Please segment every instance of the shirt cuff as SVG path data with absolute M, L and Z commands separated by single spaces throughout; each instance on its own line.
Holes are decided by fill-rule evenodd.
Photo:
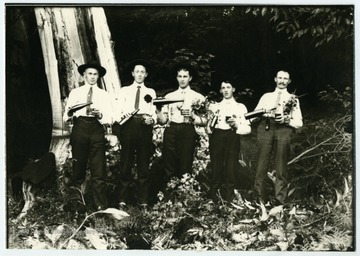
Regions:
M 247 125 L 240 124 L 239 126 L 238 124 L 238 127 L 236 131 L 237 134 L 241 135 L 245 135 L 250 133 L 251 131 L 251 126 Z
M 302 121 L 297 120 L 293 119 L 290 119 L 290 123 L 289 121 L 288 126 L 292 127 L 296 129 L 300 128 L 301 126 L 302 128 Z

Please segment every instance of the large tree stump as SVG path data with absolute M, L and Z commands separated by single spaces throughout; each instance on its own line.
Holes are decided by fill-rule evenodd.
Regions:
M 52 141 L 50 147 L 50 152 L 53 152 L 55 155 L 56 165 L 57 175 L 58 173 L 57 181 L 57 185 L 62 195 L 65 196 L 66 192 L 66 185 L 68 181 L 68 178 L 65 171 L 67 161 L 72 158 L 71 151 L 70 141 L 70 137 L 69 135 L 66 135 L 62 136 L 54 136 L 52 137 Z
M 78 65 L 96 59 L 107 69 L 107 75 L 100 80 L 100 87 L 105 88 L 114 100 L 121 86 L 117 66 L 113 49 L 113 43 L 103 8 L 99 7 L 90 8 L 88 7 L 36 7 L 35 12 L 42 49 L 51 100 L 53 119 L 53 136 L 60 136 L 67 135 L 68 133 L 62 119 L 66 100 L 70 91 L 82 84 L 82 78 L 77 69 Z

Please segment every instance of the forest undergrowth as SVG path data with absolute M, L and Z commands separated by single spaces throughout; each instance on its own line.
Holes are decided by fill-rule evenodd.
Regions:
M 199 140 L 192 172 L 171 180 L 166 186 L 162 187 L 160 181 L 162 165 L 161 150 L 163 126 L 154 127 L 154 141 L 156 148 L 151 164 L 153 201 L 149 208 L 143 209 L 134 204 L 120 210 L 116 206 L 116 200 L 110 200 L 110 208 L 102 211 L 95 211 L 91 203 L 91 182 L 88 178 L 82 188 L 84 203 L 87 208 L 86 214 L 80 217 L 64 210 L 66 199 L 68 177 L 71 172 L 71 157 L 58 173 L 56 186 L 49 190 L 35 189 L 36 200 L 33 206 L 24 217 L 18 218 L 24 203 L 21 199 L 13 197 L 9 190 L 7 198 L 7 248 L 14 249 L 136 249 L 168 250 L 265 251 L 354 251 L 354 225 L 353 166 L 353 143 L 352 132 L 347 127 L 351 121 L 351 114 L 339 114 L 326 118 L 308 118 L 304 127 L 297 132 L 291 145 L 291 158 L 289 162 L 289 173 L 288 202 L 283 205 L 275 205 L 272 200 L 264 204 L 253 193 L 252 186 L 255 173 L 256 134 L 254 127 L 252 134 L 241 139 L 242 150 L 239 159 L 238 184 L 233 202 L 226 202 L 219 198 L 219 202 L 215 203 L 208 198 L 210 168 L 209 165 L 208 138 L 202 127 L 198 129 Z M 109 145 L 107 156 L 109 199 L 114 198 L 117 187 L 118 164 L 120 160 L 118 146 Z M 271 194 L 273 190 L 273 173 L 269 171 L 268 188 Z M 164 193 L 170 194 L 171 201 L 164 198 Z M 136 165 L 133 174 L 136 180 Z

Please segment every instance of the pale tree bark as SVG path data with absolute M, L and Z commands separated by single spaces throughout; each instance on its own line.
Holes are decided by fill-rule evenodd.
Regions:
M 117 95 L 120 89 L 118 75 L 118 71 L 116 61 L 114 57 L 114 43 L 111 39 L 111 35 L 106 19 L 104 10 L 101 8 L 92 8 L 88 11 L 92 14 L 94 26 L 95 38 L 97 43 L 100 62 L 106 67 L 113 67 L 111 68 L 107 68 L 107 74 L 103 78 L 104 87 L 109 93 L 113 95 Z
M 67 158 L 69 153 L 68 146 L 69 132 L 62 119 L 67 98 L 71 90 L 82 85 L 82 78 L 76 69 L 80 65 L 93 60 L 97 60 L 100 64 L 106 68 L 107 73 L 101 81 L 100 87 L 106 89 L 113 99 L 118 92 L 121 86 L 116 62 L 113 50 L 113 44 L 103 8 L 99 7 L 90 8 L 86 7 L 36 7 L 35 10 L 36 19 L 41 42 L 52 107 L 53 121 L 53 133 L 50 151 L 55 153 L 57 164 L 59 168 L 63 165 Z
M 47 78 L 48 83 L 52 109 L 53 123 L 53 131 L 58 131 L 56 130 L 62 129 L 63 124 L 62 119 L 62 112 L 60 94 L 60 90 L 58 68 L 58 64 L 55 52 L 54 39 L 52 31 L 52 26 L 50 17 L 48 13 L 45 8 L 35 8 L 35 14 L 36 16 L 40 39 L 42 46 L 42 50 L 44 59 L 45 71 Z
M 107 69 L 107 73 L 101 82 L 101 86 L 113 95 L 118 93 L 121 85 L 116 62 L 113 50 L 113 43 L 103 8 L 83 8 L 61 7 L 36 7 L 35 11 L 40 38 L 42 46 L 45 63 L 45 68 L 48 81 L 53 113 L 54 129 L 55 135 L 59 135 L 59 129 L 61 135 L 64 135 L 64 128 L 61 117 L 64 110 L 64 100 L 72 89 L 81 85 L 82 79 L 80 75 L 77 71 L 77 66 L 93 59 L 96 57 L 101 65 Z M 88 19 L 84 22 L 82 19 Z M 84 27 L 91 25 L 93 27 Z

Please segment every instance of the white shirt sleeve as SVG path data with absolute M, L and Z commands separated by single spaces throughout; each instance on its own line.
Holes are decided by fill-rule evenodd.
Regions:
M 102 101 L 100 105 L 99 103 L 100 111 L 103 115 L 102 117 L 99 121 L 103 124 L 112 124 L 113 122 L 113 114 L 112 101 L 110 96 L 108 92 L 104 90 L 101 90 L 101 94 Z
M 156 98 L 156 94 L 155 90 L 151 89 L 149 89 L 149 93 L 152 98 L 151 102 L 149 103 L 150 107 L 150 114 L 152 117 L 154 121 L 154 124 L 158 123 L 157 122 L 156 106 L 153 104 L 153 100 Z
M 303 125 L 302 114 L 301 112 L 299 100 L 297 98 L 297 104 L 294 108 L 290 115 L 290 119 L 289 126 L 290 126 L 296 129 L 301 128 Z
M 241 135 L 245 135 L 250 133 L 251 132 L 251 128 L 249 120 L 246 120 L 244 115 L 247 113 L 247 109 L 245 105 L 240 103 L 238 103 L 239 109 L 239 115 L 237 118 L 238 123 L 238 127 L 236 133 Z

